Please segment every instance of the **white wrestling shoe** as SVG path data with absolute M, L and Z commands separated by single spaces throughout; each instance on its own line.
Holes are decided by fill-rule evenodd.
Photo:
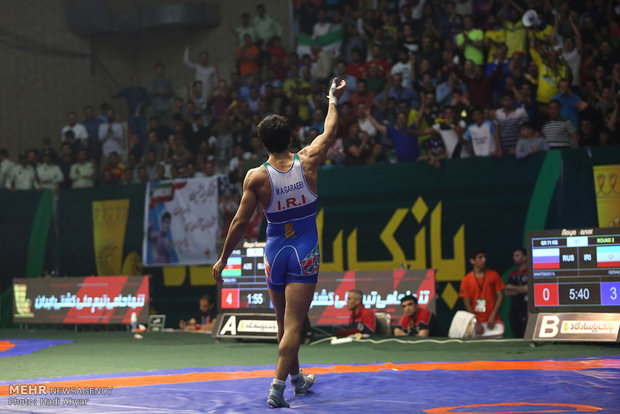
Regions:
M 283 394 L 286 385 L 271 384 L 269 395 L 267 401 L 268 404 L 273 408 L 286 407 L 290 407 L 289 403 L 284 399 Z
M 304 375 L 300 369 L 299 377 L 295 381 L 291 379 L 291 384 L 293 385 L 294 389 L 295 396 L 299 396 L 307 394 L 309 388 L 316 382 L 316 378 L 314 374 Z

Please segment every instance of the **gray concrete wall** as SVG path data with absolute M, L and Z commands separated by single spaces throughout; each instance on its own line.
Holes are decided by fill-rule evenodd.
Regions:
M 111 95 L 127 84 L 131 72 L 138 73 L 143 85 L 147 85 L 152 76 L 154 63 L 161 60 L 167 67 L 167 73 L 178 91 L 183 91 L 183 86 L 193 80 L 193 72 L 182 63 L 183 47 L 189 43 L 192 47 L 192 58 L 196 61 L 199 50 L 208 50 L 211 61 L 219 64 L 222 76 L 226 78 L 235 65 L 233 56 L 236 45 L 232 30 L 239 25 L 241 12 L 247 11 L 254 16 L 256 4 L 263 3 L 269 13 L 282 24 L 284 30 L 283 39 L 287 45 L 289 37 L 290 6 L 288 0 L 221 0 L 208 2 L 220 6 L 220 26 L 209 29 L 166 29 L 141 33 L 130 36 L 113 35 L 90 38 L 69 31 L 65 17 L 65 0 L 5 0 L 0 3 L 0 147 L 8 147 L 12 159 L 16 159 L 17 152 L 33 147 L 39 148 L 43 137 L 49 136 L 56 148 L 61 143 L 60 130 L 65 123 L 67 111 L 76 111 L 81 120 L 84 104 L 91 104 L 98 108 L 101 102 L 108 101 L 116 108 L 121 120 L 126 119 L 126 106 L 124 100 L 112 100 Z M 110 0 L 112 8 L 132 7 L 142 4 L 192 2 L 197 0 Z M 95 58 L 87 57 L 92 53 Z

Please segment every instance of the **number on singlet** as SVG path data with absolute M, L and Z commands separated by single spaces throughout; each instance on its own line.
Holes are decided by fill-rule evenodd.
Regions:
M 544 301 L 548 301 L 550 298 L 550 292 L 548 288 L 544 288 L 542 293 Z

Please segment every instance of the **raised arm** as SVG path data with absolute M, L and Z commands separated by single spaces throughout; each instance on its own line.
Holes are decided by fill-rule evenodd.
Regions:
M 371 123 L 377 130 L 379 132 L 383 135 L 387 135 L 387 130 L 386 126 L 378 122 L 371 114 L 371 112 L 369 108 L 367 108 L 365 113 Z
M 579 53 L 582 54 L 583 52 L 583 43 L 581 34 L 575 23 L 574 18 L 575 20 L 575 16 L 572 11 L 569 15 L 569 19 L 568 20 L 570 25 L 573 32 L 575 42 L 575 46 Z
M 229 231 L 227 235 L 221 255 L 218 261 L 213 267 L 213 276 L 217 283 L 222 284 L 223 280 L 221 274 L 226 266 L 229 257 L 235 247 L 241 240 L 245 232 L 251 217 L 258 205 L 257 196 L 255 191 L 256 169 L 251 169 L 247 174 L 243 184 L 243 193 L 240 205 L 230 225 Z
M 197 69 L 198 65 L 190 61 L 189 56 L 189 46 L 187 45 L 184 50 L 183 61 L 185 65 L 192 69 Z
M 300 151 L 299 154 L 307 158 L 308 161 L 316 166 L 320 165 L 325 161 L 329 148 L 334 144 L 337 130 L 338 120 L 337 100 L 341 97 L 345 90 L 346 86 L 345 79 L 334 78 L 330 87 L 328 96 L 329 102 L 328 112 L 324 122 L 324 132 L 313 140 L 311 144 Z

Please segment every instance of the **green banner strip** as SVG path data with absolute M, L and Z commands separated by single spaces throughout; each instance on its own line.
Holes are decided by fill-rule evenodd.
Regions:
M 341 41 L 343 36 L 343 32 L 342 28 L 337 30 L 318 37 L 314 39 L 310 36 L 304 34 L 300 34 L 298 38 L 298 45 L 310 46 L 314 44 L 324 46 Z
M 524 228 L 523 239 L 523 246 L 527 245 L 527 233 L 530 231 L 544 229 L 550 204 L 552 200 L 557 183 L 560 177 L 561 167 L 561 151 L 557 150 L 550 150 L 547 153 L 540 169 L 530 202 Z
M 28 247 L 28 252 L 25 277 L 37 277 L 42 276 L 46 250 L 46 244 L 48 237 L 53 210 L 53 192 L 50 190 L 45 190 L 41 194 L 33 222 Z

